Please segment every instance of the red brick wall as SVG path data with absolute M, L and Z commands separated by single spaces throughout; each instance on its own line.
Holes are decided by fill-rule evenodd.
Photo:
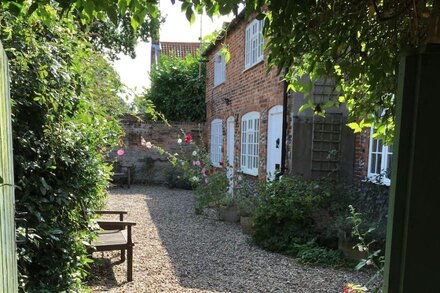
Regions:
M 363 179 L 367 176 L 368 168 L 369 149 L 370 133 L 370 129 L 368 128 L 359 133 L 355 133 L 355 152 L 354 171 L 354 175 L 355 181 L 359 181 Z
M 218 118 L 223 120 L 223 136 L 224 140 L 223 147 L 223 153 L 225 161 L 226 159 L 226 119 L 232 115 L 236 118 L 235 123 L 235 169 L 240 170 L 240 133 L 241 117 L 245 114 L 252 111 L 260 112 L 259 174 L 259 178 L 265 178 L 266 170 L 266 148 L 267 126 L 267 114 L 269 109 L 276 105 L 282 105 L 283 99 L 283 77 L 276 74 L 276 68 L 267 73 L 267 61 L 265 60 L 246 70 L 245 69 L 245 29 L 251 20 L 242 20 L 232 29 L 227 34 L 226 39 L 222 40 L 207 56 L 206 97 L 207 116 L 206 127 L 206 136 L 209 140 L 210 128 L 210 124 L 213 119 Z M 228 44 L 231 57 L 229 61 L 226 65 L 226 77 L 225 82 L 215 87 L 213 86 L 214 74 L 214 65 L 213 61 L 215 53 L 222 48 L 223 43 Z

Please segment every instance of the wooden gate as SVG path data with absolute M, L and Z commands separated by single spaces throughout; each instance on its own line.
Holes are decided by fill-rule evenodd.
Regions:
M 9 90 L 9 79 L 7 58 L 0 42 L 0 292 L 18 292 L 18 286 L 15 235 L 14 208 L 14 183 L 12 153 L 12 141 L 11 114 Z

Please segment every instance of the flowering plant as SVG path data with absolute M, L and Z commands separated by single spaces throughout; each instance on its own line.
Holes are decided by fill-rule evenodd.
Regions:
M 184 179 L 190 182 L 196 194 L 196 212 L 201 212 L 205 206 L 211 203 L 219 204 L 224 196 L 227 194 L 228 182 L 224 168 L 217 168 L 212 166 L 210 156 L 202 144 L 196 144 L 191 133 L 182 133 L 183 140 L 180 136 L 176 140 L 179 150 L 178 152 L 172 153 L 165 150 L 159 146 L 146 142 L 142 137 L 141 146 L 155 150 L 161 155 L 165 156 L 168 160 L 176 169 L 180 170 Z
M 344 293 L 363 293 L 368 292 L 368 289 L 365 287 L 354 284 L 349 283 L 344 287 L 343 292 Z

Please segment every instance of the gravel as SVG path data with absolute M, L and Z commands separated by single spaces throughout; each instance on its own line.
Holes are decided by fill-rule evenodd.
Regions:
M 119 252 L 105 252 L 102 259 L 100 253 L 93 254 L 96 259 L 88 284 L 94 292 L 262 292 L 341 292 L 347 282 L 362 283 L 368 276 L 354 271 L 306 266 L 299 263 L 293 258 L 265 251 L 254 245 L 248 236 L 242 233 L 239 225 L 212 220 L 195 215 L 194 210 L 194 199 L 191 191 L 145 186 L 132 186 L 131 189 L 112 189 L 108 199 L 107 208 L 127 210 L 129 215 L 125 219 L 138 222 L 133 231 L 133 237 L 135 242 L 134 253 L 134 282 L 126 282 L 126 263 L 121 263 Z

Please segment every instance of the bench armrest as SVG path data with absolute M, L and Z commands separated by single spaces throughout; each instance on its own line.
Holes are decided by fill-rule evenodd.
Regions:
M 120 221 L 123 221 L 123 215 L 128 213 L 126 212 L 128 211 L 124 211 L 108 210 L 96 210 L 92 211 L 93 214 L 102 215 L 106 214 L 111 215 L 115 215 L 119 214 L 119 217 Z
M 120 229 L 121 230 L 126 228 L 124 227 L 129 227 L 134 226 L 137 224 L 135 222 L 123 221 L 102 220 L 96 220 L 96 222 L 100 227 L 101 228 L 105 230 L 116 230 Z

